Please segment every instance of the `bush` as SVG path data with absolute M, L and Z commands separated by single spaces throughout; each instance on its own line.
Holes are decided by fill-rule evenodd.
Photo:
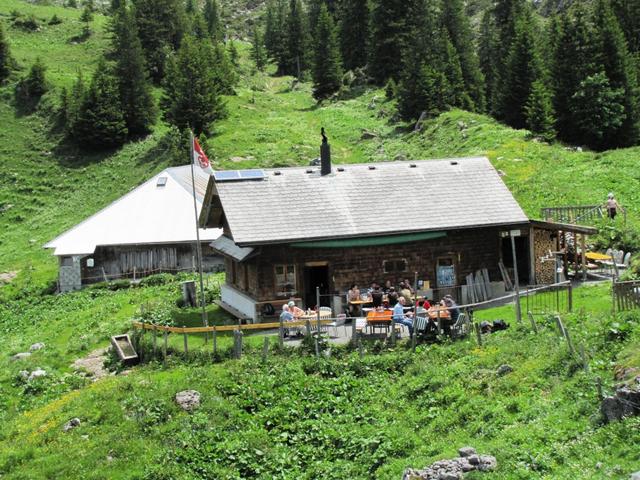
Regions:
M 29 73 L 18 82 L 15 89 L 16 100 L 23 105 L 27 105 L 35 103 L 39 101 L 43 94 L 47 92 L 48 87 L 45 75 L 46 68 L 39 57 L 31 68 Z
M 60 19 L 55 13 L 51 18 L 48 23 L 50 25 L 57 25 L 62 23 L 62 19 Z
M 640 251 L 640 236 L 637 231 L 629 229 L 625 229 L 613 224 L 608 223 L 599 226 L 600 229 L 598 235 L 594 237 L 594 245 L 596 249 L 605 250 L 611 248 L 622 250 L 625 252 L 636 252 Z
M 175 278 L 172 274 L 166 273 L 161 273 L 159 274 L 151 275 L 142 279 L 138 285 L 145 287 L 152 286 L 159 286 L 164 285 L 175 282 Z
M 38 19 L 32 14 L 26 16 L 14 10 L 12 13 L 13 18 L 13 26 L 23 30 L 32 32 L 40 30 L 40 25 Z

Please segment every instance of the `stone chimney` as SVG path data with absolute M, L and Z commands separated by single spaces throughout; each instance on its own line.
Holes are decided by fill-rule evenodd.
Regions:
M 331 162 L 331 155 L 330 146 L 326 137 L 324 127 L 321 129 L 322 141 L 320 150 L 321 154 L 321 176 L 329 175 L 332 171 Z

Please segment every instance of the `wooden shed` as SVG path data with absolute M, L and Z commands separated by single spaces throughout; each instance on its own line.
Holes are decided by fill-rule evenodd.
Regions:
M 100 211 L 46 244 L 44 248 L 52 248 L 59 261 L 59 290 L 63 292 L 80 289 L 83 285 L 97 282 L 124 278 L 137 279 L 154 273 L 188 271 L 196 268 L 196 227 L 194 215 L 191 170 L 190 166 L 167 168 Z M 210 243 L 221 235 L 222 229 L 218 228 L 200 229 L 200 238 L 203 249 L 203 264 L 205 271 L 217 271 L 224 268 L 223 258 L 210 247 Z M 209 176 L 199 169 L 195 169 L 196 199 L 198 212 L 200 211 Z

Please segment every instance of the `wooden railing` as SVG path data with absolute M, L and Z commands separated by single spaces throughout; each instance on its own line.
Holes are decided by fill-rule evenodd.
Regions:
M 541 210 L 541 215 L 544 220 L 557 222 L 558 223 L 565 223 L 591 225 L 593 224 L 603 216 L 602 207 L 599 205 L 589 205 L 585 206 L 570 206 L 543 208 Z
M 632 281 L 614 281 L 613 286 L 613 296 L 614 306 L 617 311 L 625 311 L 640 308 L 640 280 L 634 280 Z

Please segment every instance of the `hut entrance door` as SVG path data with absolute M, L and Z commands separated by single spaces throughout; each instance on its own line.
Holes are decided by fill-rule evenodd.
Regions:
M 315 306 L 317 302 L 316 297 L 316 288 L 320 286 L 320 306 L 331 306 L 331 299 L 329 295 L 329 269 L 328 265 L 314 265 L 312 266 L 305 266 L 304 271 L 304 294 L 305 306 L 308 308 Z

